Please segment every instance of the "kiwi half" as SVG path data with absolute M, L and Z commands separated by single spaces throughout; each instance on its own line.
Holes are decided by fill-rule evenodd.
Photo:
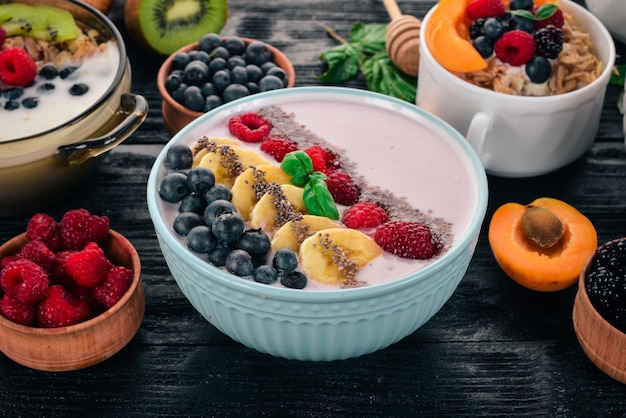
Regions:
M 40 4 L 33 5 L 29 5 L 18 3 L 0 5 L 0 25 L 2 25 L 8 36 L 23 35 L 46 41 L 64 41 L 73 39 L 77 37 L 79 32 L 73 17 L 68 11 L 54 7 Z
M 129 34 L 137 43 L 153 51 L 163 55 L 169 55 L 185 45 L 198 41 L 202 36 L 208 33 L 219 33 L 225 25 L 228 15 L 228 5 L 227 0 L 127 0 L 124 12 L 125 23 Z

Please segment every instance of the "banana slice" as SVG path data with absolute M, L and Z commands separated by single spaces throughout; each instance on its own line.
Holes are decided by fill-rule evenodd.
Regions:
M 244 148 L 234 145 L 218 145 L 214 150 L 210 150 L 204 155 L 200 161 L 199 166 L 205 167 L 213 171 L 216 183 L 225 185 L 231 189 L 237 176 L 251 166 L 257 166 L 263 164 L 269 164 L 270 162 L 253 150 Z
M 253 208 L 265 191 L 268 182 L 279 184 L 290 184 L 291 177 L 287 174 L 278 166 L 270 164 L 262 164 L 256 167 L 251 167 L 247 169 L 236 178 L 231 191 L 233 204 L 245 221 L 249 220 L 250 214 Z
M 311 280 L 329 284 L 339 284 L 354 283 L 356 274 L 358 270 L 383 253 L 382 248 L 377 245 L 373 239 L 358 230 L 347 228 L 332 228 L 319 231 L 302 242 L 299 251 L 301 266 Z
M 276 231 L 272 239 L 271 243 L 273 251 L 286 247 L 291 249 L 297 253 L 302 242 L 307 238 L 320 230 L 332 228 L 341 228 L 340 224 L 326 217 L 314 215 L 305 214 L 302 218 L 290 221 L 286 223 Z
M 208 140 L 218 145 L 235 145 L 240 146 L 242 142 L 237 139 L 221 137 L 209 137 Z M 192 168 L 198 166 L 202 158 L 208 153 L 208 149 L 202 147 L 199 151 L 195 151 L 194 147 L 191 148 L 194 150 L 193 162 L 192 163 Z
M 272 234 L 275 230 L 294 218 L 294 216 L 300 217 L 300 213 L 307 211 L 303 199 L 303 189 L 290 184 L 283 184 L 279 185 L 270 183 L 267 191 L 254 206 L 250 214 L 250 224 L 252 228 L 261 228 L 267 233 Z

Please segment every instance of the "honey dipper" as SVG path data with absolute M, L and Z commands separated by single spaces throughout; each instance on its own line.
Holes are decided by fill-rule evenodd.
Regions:
M 395 0 L 383 0 L 384 5 L 391 20 L 386 30 L 385 38 L 386 44 L 386 51 L 392 62 L 402 71 L 408 75 L 413 76 L 417 76 L 419 63 L 419 41 L 421 22 L 417 17 L 402 14 Z

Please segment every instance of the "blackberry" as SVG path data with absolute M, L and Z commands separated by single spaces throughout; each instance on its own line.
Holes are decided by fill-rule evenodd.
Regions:
M 549 59 L 556 59 L 563 48 L 564 39 L 562 30 L 552 25 L 548 25 L 547 27 L 537 30 L 534 34 L 536 45 L 536 55 L 545 57 Z
M 486 21 L 486 19 L 484 18 L 478 18 L 471 23 L 470 28 L 470 39 L 475 39 L 480 36 L 484 34 L 483 32 L 483 28 Z
M 231 273 L 242 277 L 251 275 L 254 271 L 254 267 L 251 256 L 244 250 L 238 249 L 230 252 L 227 256 L 225 262 L 225 266 L 227 270 Z

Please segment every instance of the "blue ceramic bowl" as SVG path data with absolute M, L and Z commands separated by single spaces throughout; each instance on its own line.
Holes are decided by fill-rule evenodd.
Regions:
M 486 210 L 488 194 L 486 175 L 478 158 L 464 138 L 444 122 L 412 104 L 367 91 L 329 87 L 301 87 L 263 93 L 226 104 L 202 116 L 180 131 L 164 148 L 156 160 L 150 174 L 147 189 L 148 207 L 163 255 L 172 274 L 183 293 L 207 321 L 236 341 L 261 352 L 289 359 L 324 361 L 352 358 L 382 349 L 408 336 L 434 316 L 452 295 L 465 273 L 472 258 Z M 388 124 L 389 138 L 372 138 L 379 150 L 374 153 L 381 164 L 389 164 L 383 170 L 405 188 L 415 188 L 421 182 L 435 183 L 434 193 L 425 197 L 444 216 L 457 217 L 454 226 L 454 241 L 450 249 L 436 261 L 403 277 L 382 283 L 358 288 L 338 290 L 297 290 L 265 285 L 229 274 L 213 266 L 188 250 L 171 228 L 175 210 L 158 196 L 158 185 L 167 171 L 164 161 L 168 148 L 175 144 L 191 145 L 203 135 L 224 136 L 223 127 L 231 116 L 266 106 L 278 106 L 288 113 L 293 112 L 296 118 L 327 140 L 329 133 L 337 133 L 331 142 L 341 147 L 343 139 L 359 135 L 362 139 L 377 124 Z M 448 155 L 433 155 L 413 149 L 404 149 L 392 139 L 427 132 L 431 141 L 443 141 Z M 415 162 L 411 164 L 413 182 L 402 181 L 402 172 L 393 173 L 402 166 L 385 160 L 406 152 L 416 153 Z M 452 159 L 454 167 L 462 167 L 461 176 L 444 172 L 447 164 L 439 164 L 438 158 Z M 405 128 L 400 133 L 393 117 L 415 126 L 415 134 Z M 458 192 L 458 181 L 464 182 L 464 191 Z M 411 140 L 405 147 L 412 147 Z

